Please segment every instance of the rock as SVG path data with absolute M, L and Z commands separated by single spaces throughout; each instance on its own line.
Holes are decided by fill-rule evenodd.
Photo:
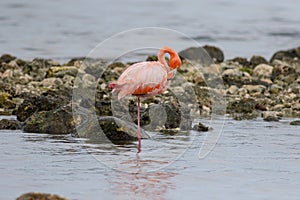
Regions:
M 253 70 L 245 66 L 243 66 L 243 67 L 238 70 L 244 72 L 245 72 L 249 74 L 249 75 L 253 75 Z
M 57 134 L 67 134 L 74 133 L 75 131 L 75 124 L 74 122 L 72 113 L 70 108 L 64 107 L 62 107 L 56 110 L 44 111 L 42 111 L 36 112 L 25 121 L 22 127 L 23 131 L 25 132 L 36 133 Z
M 290 125 L 300 126 L 300 120 L 296 120 L 291 122 L 290 121 Z
M 228 103 L 227 109 L 226 109 L 228 113 L 253 113 L 251 112 L 255 111 L 255 106 L 257 105 L 257 101 L 255 99 L 251 98 L 243 98 L 243 99 L 232 101 Z
M 298 77 L 297 73 L 295 68 L 285 63 L 280 62 L 276 61 L 273 61 L 276 63 L 273 69 L 271 78 L 274 80 L 280 80 L 289 84 L 293 83 Z
M 208 65 L 212 64 L 213 58 L 211 58 L 209 54 L 204 48 L 200 47 L 191 47 L 181 51 L 178 53 L 181 59 L 184 60 L 186 59 L 192 61 L 198 62 L 204 65 Z
M 15 120 L 3 119 L 1 120 L 0 121 L 0 130 L 2 129 L 15 130 L 20 129 L 20 125 L 18 121 Z
M 150 55 L 152 56 L 148 56 L 146 60 L 147 61 L 158 61 L 158 59 L 157 55 Z
M 282 50 L 275 53 L 273 55 L 270 60 L 270 64 L 271 63 L 276 60 L 280 60 L 291 59 L 297 58 L 300 59 L 300 47 L 296 47 L 298 48 L 295 48 L 287 50 Z
M 264 57 L 257 55 L 253 55 L 250 60 L 250 65 L 254 67 L 253 68 L 260 64 L 268 64 L 268 62 Z
M 23 122 L 34 113 L 38 111 L 47 111 L 54 110 L 60 107 L 61 106 L 66 105 L 71 99 L 71 94 L 62 90 L 60 92 L 52 91 L 48 90 L 50 91 L 45 92 L 40 95 L 35 95 L 27 93 L 24 93 L 20 96 L 25 99 L 24 100 L 18 107 L 16 111 L 16 115 L 18 120 L 21 122 Z
M 46 78 L 55 77 L 59 78 L 63 78 L 66 74 L 67 75 L 71 76 L 76 77 L 76 76 L 78 72 L 78 68 L 77 68 L 74 66 L 54 66 L 56 67 L 51 67 L 47 70 L 46 74 Z
M 11 61 L 16 59 L 17 58 L 9 54 L 3 54 L 0 58 L 0 65 L 3 61 L 5 63 L 9 63 Z
M 12 109 L 16 107 L 16 105 L 12 100 L 12 99 L 11 95 L 5 92 L 0 92 L 0 108 L 11 109 Z
M 51 67 L 47 59 L 43 59 L 35 58 L 32 62 L 28 62 L 23 66 L 22 71 L 25 74 L 23 75 L 27 74 L 31 76 L 35 81 L 41 81 L 45 78 L 47 70 Z
M 46 78 L 42 81 L 41 82 L 42 86 L 45 87 L 52 88 L 56 88 L 63 84 L 62 80 L 58 78 L 50 77 L 52 78 Z
M 270 78 L 272 74 L 273 67 L 269 65 L 265 64 L 259 64 L 259 65 L 255 67 L 253 71 L 253 75 L 258 77 L 261 78 Z
M 85 61 L 85 60 L 89 58 L 83 57 L 75 57 L 77 58 L 72 58 L 71 60 L 64 64 L 64 66 L 75 66 L 76 63 Z
M 76 135 L 80 137 L 88 138 L 95 142 L 101 142 L 110 141 L 115 144 L 119 144 L 131 142 L 137 140 L 137 126 L 133 123 L 111 116 L 98 117 L 96 121 L 89 121 L 90 117 L 87 117 L 89 112 L 85 111 L 81 112 L 79 118 L 77 115 L 77 124 L 78 124 L 76 129 L 77 131 Z M 149 138 L 148 134 L 141 128 L 141 133 L 143 139 Z M 82 107 L 81 110 L 85 110 Z
M 264 92 L 266 89 L 266 87 L 262 85 L 244 85 L 243 88 L 245 88 L 250 94 L 253 93 L 260 94 L 264 93 Z
M 207 51 L 207 52 L 209 55 L 214 61 L 214 62 L 219 63 L 224 61 L 224 55 L 223 51 L 220 48 L 213 46 L 206 45 L 202 47 Z
M 255 109 L 263 111 L 267 111 L 268 110 L 266 106 L 262 104 L 259 103 L 255 105 Z
M 0 80 L 0 92 L 4 92 L 7 93 L 13 97 L 16 95 L 16 90 L 15 88 L 10 85 L 12 84 L 5 83 Z
M 16 200 L 69 200 L 67 199 L 54 194 L 39 193 L 35 192 L 29 192 L 31 193 L 26 193 L 17 198 Z
M 238 87 L 242 87 L 242 85 L 247 84 L 251 84 L 252 82 L 252 78 L 247 72 L 243 72 L 238 69 L 227 69 L 222 73 L 222 77 L 225 84 L 229 86 L 234 85 L 236 85 Z
M 268 121 L 279 121 L 280 118 L 279 117 L 277 114 L 277 112 L 273 111 L 266 111 L 262 113 L 263 120 Z
M 117 80 L 121 74 L 126 68 L 127 66 L 124 64 L 120 62 L 116 62 L 107 66 L 105 70 L 102 75 L 102 81 L 108 83 Z
M 82 77 L 83 84 L 84 84 L 83 88 L 86 88 L 95 87 L 97 83 L 96 82 L 96 78 L 93 76 L 89 74 L 84 74 Z
M 200 132 L 204 132 L 209 131 L 209 127 L 208 127 L 203 124 L 199 122 L 199 123 L 193 126 L 193 130 L 199 131 Z
M 131 141 L 137 140 L 137 125 L 133 124 L 134 123 L 127 122 L 111 116 L 108 116 L 104 117 L 99 117 L 98 120 L 100 126 L 102 130 L 109 139 L 114 142 Z M 142 130 L 141 129 L 142 137 L 143 138 L 148 138 L 148 135 Z
M 9 110 L 2 108 L 0 108 L 0 117 L 2 115 L 7 116 L 12 115 L 12 112 Z
M 248 67 L 250 66 L 250 62 L 246 59 L 248 58 L 238 57 L 236 57 L 230 60 L 230 61 L 239 63 L 240 65 Z
M 236 94 L 239 88 L 237 86 L 233 85 L 231 85 L 227 90 L 227 94 Z
M 244 98 L 242 99 L 229 101 L 227 107 L 226 112 L 232 115 L 235 119 L 239 120 L 244 119 L 252 119 L 258 117 L 258 113 L 255 108 L 258 103 L 255 99 L 251 98 Z

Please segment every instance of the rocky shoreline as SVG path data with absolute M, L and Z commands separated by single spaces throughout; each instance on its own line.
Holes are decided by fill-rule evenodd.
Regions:
M 219 48 L 211 46 L 204 46 L 204 48 L 213 59 L 215 63 L 208 66 L 205 71 L 196 72 L 194 67 L 199 49 L 195 48 L 190 48 L 178 53 L 183 59 L 183 64 L 178 73 L 185 79 L 185 83 L 178 82 L 174 87 L 174 91 L 179 91 L 175 97 L 173 92 L 168 91 L 151 99 L 144 100 L 141 114 L 142 118 L 141 125 L 149 125 L 151 116 L 151 109 L 155 109 L 155 105 L 160 104 L 160 108 L 164 108 L 165 113 L 160 113 L 166 118 L 163 124 L 159 124 L 150 130 L 172 133 L 177 131 L 193 129 L 201 131 L 209 129 L 201 124 L 191 127 L 190 122 L 182 123 L 183 120 L 191 118 L 191 107 L 184 108 L 178 101 L 177 97 L 184 99 L 188 92 L 187 88 L 194 91 L 201 117 L 211 116 L 214 100 L 210 95 L 215 92 L 223 95 L 226 100 L 226 113 L 237 120 L 261 118 L 267 121 L 277 121 L 284 117 L 300 118 L 300 47 L 288 50 L 276 52 L 269 61 L 263 57 L 255 55 L 249 60 L 245 58 L 237 57 L 233 59 L 224 61 L 224 54 Z M 89 65 L 83 67 L 85 58 L 75 58 L 63 64 L 53 60 L 37 58 L 31 61 L 26 61 L 4 53 L 0 58 L 0 115 L 16 115 L 18 120 L 0 120 L 0 129 L 21 129 L 26 132 L 57 134 L 76 134 L 75 126 L 77 122 L 74 118 L 72 112 L 72 105 L 73 87 L 77 78 L 87 88 L 96 87 L 95 100 L 85 99 L 79 102 L 75 102 L 76 106 L 80 106 L 87 109 L 94 107 L 99 121 L 108 132 L 118 131 L 124 135 L 129 130 L 121 129 L 102 116 L 112 116 L 111 101 L 112 95 L 108 86 L 109 82 L 117 79 L 121 73 L 130 63 L 112 63 L 108 65 L 106 61 L 101 59 L 88 59 Z M 223 87 L 216 90 L 206 85 L 218 73 L 223 82 Z M 130 98 L 128 107 L 131 119 L 136 119 L 136 98 Z M 147 60 L 155 60 L 157 56 L 149 56 Z M 129 134 L 127 139 L 135 139 L 135 135 Z M 299 121 L 293 121 L 290 125 L 299 125 Z M 114 116 L 121 119 L 123 117 L 114 112 Z

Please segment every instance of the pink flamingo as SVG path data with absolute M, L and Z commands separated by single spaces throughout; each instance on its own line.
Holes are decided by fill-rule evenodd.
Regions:
M 131 94 L 137 96 L 138 102 L 138 153 L 142 152 L 141 151 L 141 142 L 140 119 L 140 97 L 152 97 L 157 94 L 160 94 L 167 90 L 170 84 L 170 80 L 172 79 L 175 74 L 177 68 L 180 68 L 181 61 L 177 53 L 172 49 L 168 47 L 162 47 L 158 53 L 158 61 L 146 62 L 140 62 L 132 65 L 127 68 L 121 75 L 118 80 L 109 84 L 109 87 L 114 90 L 111 92 L 118 92 L 118 98 L 119 100 L 124 97 Z M 167 52 L 170 56 L 170 66 L 168 66 L 164 56 Z

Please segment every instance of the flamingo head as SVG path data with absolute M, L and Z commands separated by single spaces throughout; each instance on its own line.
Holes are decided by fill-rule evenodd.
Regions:
M 181 65 L 181 60 L 177 54 L 176 52 L 174 56 L 171 56 L 170 63 L 170 68 L 173 69 L 179 69 Z

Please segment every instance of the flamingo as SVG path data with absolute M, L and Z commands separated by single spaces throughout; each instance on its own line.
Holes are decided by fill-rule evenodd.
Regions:
M 137 97 L 138 115 L 138 153 L 142 152 L 141 151 L 141 142 L 140 119 L 140 97 L 152 97 L 156 95 L 156 94 L 160 94 L 167 90 L 170 84 L 170 80 L 175 76 L 176 69 L 181 67 L 181 61 L 179 56 L 174 50 L 166 46 L 162 47 L 158 53 L 158 61 L 144 62 L 135 63 L 127 68 L 120 76 L 117 81 L 109 83 L 109 87 L 114 90 L 112 92 L 118 92 L 118 100 L 119 100 L 128 95 L 133 95 Z M 164 56 L 167 52 L 170 56 L 170 65 L 168 66 Z

